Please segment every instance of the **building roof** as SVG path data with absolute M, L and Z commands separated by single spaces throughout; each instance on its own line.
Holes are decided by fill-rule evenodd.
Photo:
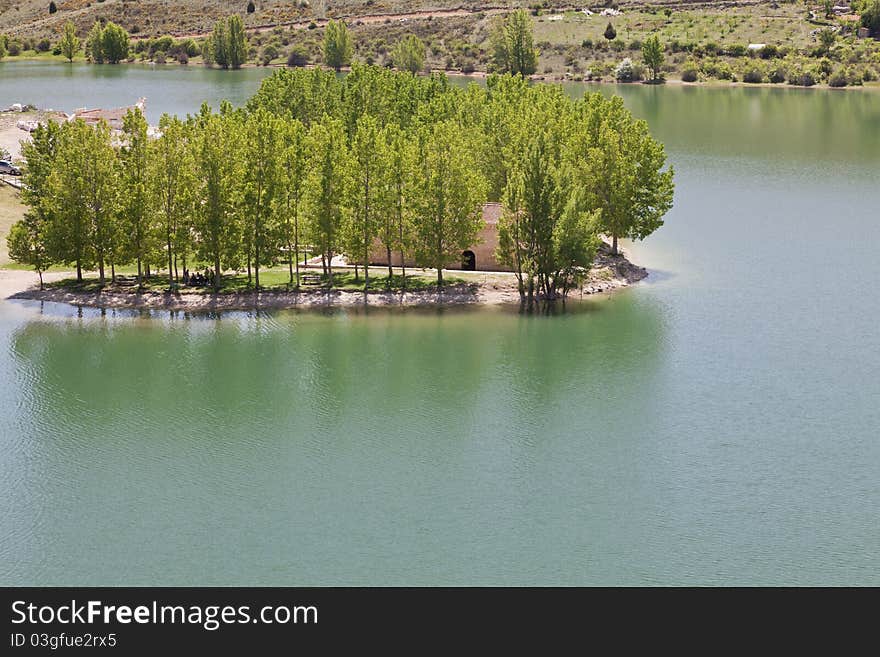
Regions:
M 496 225 L 501 217 L 502 213 L 502 205 L 499 203 L 490 202 L 485 204 L 483 208 L 483 219 L 486 224 L 491 225 Z

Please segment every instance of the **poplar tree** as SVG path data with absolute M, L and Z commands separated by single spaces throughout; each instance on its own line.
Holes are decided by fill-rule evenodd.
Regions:
M 590 97 L 585 108 L 584 128 L 574 135 L 572 150 L 575 169 L 585 185 L 590 204 L 601 211 L 600 222 L 602 231 L 612 237 L 612 254 L 618 254 L 618 238 L 643 239 L 663 225 L 663 217 L 673 204 L 673 168 L 663 169 L 666 159 L 663 146 L 651 137 L 646 122 L 634 118 L 625 107 L 621 98 L 617 95 L 607 100 L 596 94 Z
M 312 126 L 309 133 L 308 143 L 312 156 L 306 194 L 310 220 L 309 231 L 312 243 L 320 249 L 329 286 L 333 286 L 332 259 L 338 250 L 346 213 L 348 155 L 344 128 L 341 121 L 326 117 Z
M 461 259 L 461 252 L 473 246 L 483 225 L 482 208 L 485 201 L 485 181 L 479 171 L 465 135 L 459 126 L 450 120 L 423 128 L 420 137 L 419 165 L 415 180 L 415 194 L 419 219 L 416 223 L 416 261 L 418 265 L 437 269 L 437 289 L 442 289 L 444 267 Z
M 103 27 L 100 21 L 96 20 L 89 32 L 86 39 L 85 50 L 86 56 L 94 63 L 104 63 L 103 42 Z
M 124 252 L 135 258 L 137 266 L 137 279 L 139 289 L 143 284 L 143 265 L 153 244 L 153 197 L 150 191 L 147 131 L 147 123 L 140 109 L 136 108 L 128 110 L 123 120 L 123 135 L 124 143 L 119 152 L 119 176 L 120 188 L 119 217 L 126 243 Z
M 103 59 L 112 64 L 116 64 L 128 57 L 130 45 L 128 32 L 122 27 L 109 21 L 104 27 L 101 33 L 101 50 Z
M 652 77 L 652 81 L 656 82 L 661 80 L 661 70 L 664 59 L 663 48 L 658 36 L 656 34 L 647 38 L 642 47 L 643 57 L 644 64 L 650 69 Z
M 260 268 L 262 263 L 273 264 L 277 251 L 276 202 L 283 193 L 281 159 L 281 121 L 265 110 L 259 109 L 247 117 L 244 128 L 244 171 L 243 214 L 247 236 L 246 242 L 252 245 L 256 289 L 260 290 Z
M 116 154 L 111 144 L 109 129 L 104 121 L 93 127 L 81 121 L 75 121 L 65 125 L 61 132 L 54 165 L 48 181 L 51 209 L 52 225 L 59 261 L 76 265 L 78 281 L 82 281 L 82 269 L 97 263 L 101 287 L 106 283 L 105 266 L 113 255 L 118 239 L 116 223 L 117 211 L 117 175 Z
M 330 20 L 325 29 L 324 42 L 323 46 L 325 63 L 336 71 L 339 72 L 343 66 L 347 66 L 351 63 L 353 48 L 351 40 L 346 24 L 342 21 L 338 21 Z
M 185 268 L 190 239 L 192 204 L 192 189 L 196 185 L 190 146 L 191 132 L 178 118 L 164 114 L 160 119 L 159 128 L 162 136 L 150 144 L 151 190 L 157 212 L 158 228 L 164 237 L 168 268 L 169 288 L 173 288 L 178 278 L 177 258 L 181 257 Z
M 385 249 L 388 266 L 388 276 L 387 287 L 391 287 L 393 273 L 392 262 L 392 251 L 396 249 L 399 253 L 402 271 L 402 286 L 406 287 L 406 256 L 411 244 L 411 184 L 415 162 L 409 136 L 395 124 L 389 124 L 383 131 L 381 139 L 383 146 L 379 160 L 379 167 L 383 174 L 381 187 L 377 199 L 377 211 L 379 218 L 378 233 L 380 241 Z
M 513 12 L 499 23 L 491 37 L 495 67 L 500 71 L 526 77 L 536 72 L 537 68 L 538 54 L 535 48 L 530 17 L 525 10 L 520 9 Z
M 239 15 L 232 15 L 228 17 L 227 32 L 228 37 L 227 46 L 227 63 L 230 68 L 237 69 L 246 62 L 247 56 L 247 43 L 243 23 Z
M 239 228 L 236 221 L 236 183 L 239 173 L 235 158 L 229 155 L 235 151 L 228 118 L 210 113 L 204 106 L 197 120 L 198 136 L 194 144 L 196 159 L 196 175 L 198 183 L 195 192 L 195 223 L 199 238 L 199 256 L 212 263 L 214 272 L 213 288 L 216 293 L 221 287 L 223 262 L 234 260 L 238 252 Z
M 63 55 L 67 58 L 69 62 L 72 62 L 80 48 L 80 40 L 76 35 L 75 26 L 72 21 L 67 21 L 64 26 L 62 37 L 59 44 L 60 49 Z
M 11 230 L 8 241 L 8 250 L 11 258 L 19 262 L 32 266 L 39 276 L 41 289 L 43 285 L 42 273 L 53 263 L 52 240 L 52 208 L 49 184 L 49 178 L 56 161 L 61 129 L 61 124 L 51 121 L 39 124 L 31 135 L 31 140 L 22 143 L 22 154 L 28 164 L 24 169 L 20 194 L 23 202 L 28 208 L 23 219 L 13 226 L 16 232 L 14 238 Z
M 289 284 L 294 285 L 294 267 L 296 278 L 296 286 L 299 287 L 300 280 L 299 265 L 300 241 L 300 218 L 303 205 L 308 173 L 308 160 L 306 150 L 306 141 L 307 133 L 302 123 L 296 119 L 284 122 L 282 134 L 283 150 L 282 161 L 284 189 L 283 193 L 282 230 L 288 256 Z
M 381 181 L 381 173 L 380 164 L 385 155 L 385 150 L 380 138 L 380 132 L 375 118 L 365 114 L 357 122 L 351 148 L 350 171 L 352 177 L 351 186 L 351 209 L 346 236 L 346 243 L 348 252 L 354 262 L 362 264 L 364 271 L 364 290 L 367 291 L 369 284 L 369 267 L 370 253 L 377 233 L 376 207 Z

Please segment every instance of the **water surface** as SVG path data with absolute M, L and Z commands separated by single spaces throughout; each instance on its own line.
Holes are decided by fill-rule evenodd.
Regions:
M 613 86 L 663 141 L 676 170 L 676 204 L 665 226 L 647 242 L 626 247 L 653 273 L 645 283 L 608 299 L 592 301 L 561 317 L 529 317 L 495 309 L 439 312 L 233 313 L 219 317 L 101 312 L 32 303 L 0 302 L 0 584 L 880 584 L 880 331 L 879 258 L 880 94 L 854 92 Z M 124 104 L 132 94 L 152 97 L 151 111 L 195 111 L 202 97 L 243 99 L 253 91 L 222 77 L 211 91 L 160 107 L 159 85 L 173 99 L 204 73 L 172 69 L 108 87 L 103 104 Z M 7 96 L 9 63 L 0 65 L 0 105 Z M 78 84 L 85 88 L 100 67 L 83 68 Z

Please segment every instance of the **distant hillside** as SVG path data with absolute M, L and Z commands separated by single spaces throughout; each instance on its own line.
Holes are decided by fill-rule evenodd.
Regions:
M 530 7 L 540 4 L 548 8 L 605 7 L 605 1 L 591 2 L 573 1 L 556 3 L 528 0 L 254 0 L 255 12 L 247 13 L 248 0 L 55 0 L 57 11 L 51 15 L 49 11 L 50 0 L 0 0 L 0 33 L 23 37 L 53 37 L 60 34 L 63 23 L 71 19 L 83 33 L 98 19 L 108 19 L 120 24 L 134 35 L 155 36 L 170 34 L 175 36 L 204 33 L 211 30 L 216 18 L 234 13 L 240 14 L 249 28 L 338 17 L 361 17 L 457 10 L 477 12 L 485 10 Z M 744 5 L 755 4 L 755 0 L 742 2 L 720 2 L 716 0 L 654 0 L 650 2 L 619 2 L 621 6 L 651 5 L 656 6 Z
M 491 3 L 456 0 L 319 0 L 255 0 L 255 12 L 247 14 L 248 0 L 55 0 L 58 11 L 53 14 L 49 14 L 49 0 L 0 0 L 0 32 L 20 36 L 50 37 L 59 33 L 64 22 L 71 19 L 80 30 L 85 30 L 101 17 L 120 24 L 132 33 L 153 36 L 166 34 L 179 35 L 209 31 L 218 17 L 236 13 L 242 15 L 247 26 L 253 27 L 328 17 L 387 14 L 457 8 L 478 9 L 489 5 L 506 7 L 525 6 L 527 2 L 507 2 Z

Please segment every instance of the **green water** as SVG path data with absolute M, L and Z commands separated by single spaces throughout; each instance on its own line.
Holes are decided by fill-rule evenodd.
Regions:
M 0 302 L 0 584 L 880 584 L 880 257 L 880 93 L 762 89 L 663 88 L 632 86 L 619 89 L 635 113 L 646 118 L 676 167 L 676 205 L 663 229 L 644 244 L 626 246 L 652 273 L 645 283 L 608 299 L 583 303 L 560 317 L 525 317 L 507 310 L 230 314 L 221 317 L 93 311 L 31 302 Z M 188 93 L 190 79 L 209 72 L 150 71 L 169 99 Z M 4 63 L 0 71 L 0 106 L 12 69 Z M 120 104 L 133 92 L 121 67 Z M 78 73 L 84 87 L 98 67 Z

